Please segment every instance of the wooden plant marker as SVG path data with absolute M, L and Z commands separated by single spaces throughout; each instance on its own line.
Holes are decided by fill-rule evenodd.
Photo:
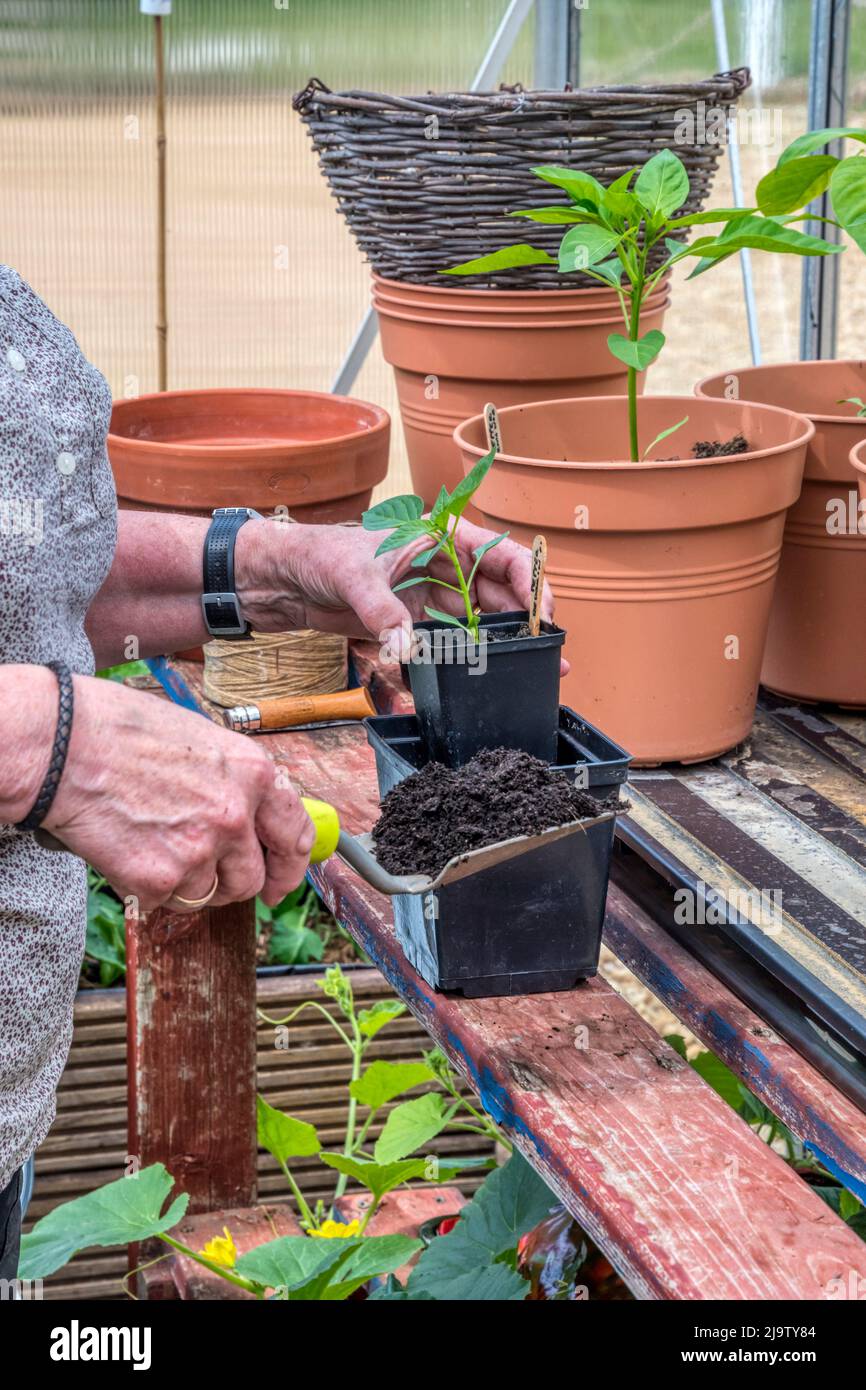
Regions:
M 494 449 L 498 453 L 502 451 L 502 445 L 501 430 L 498 415 L 496 408 L 491 402 L 484 406 L 483 412 L 488 449 Z
M 541 614 L 541 606 L 545 575 L 547 554 L 546 538 L 542 535 L 537 535 L 533 541 L 532 554 L 530 624 L 530 636 L 538 636 L 540 632 Z

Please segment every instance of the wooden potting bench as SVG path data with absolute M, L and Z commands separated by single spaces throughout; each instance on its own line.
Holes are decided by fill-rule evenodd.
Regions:
M 858 1196 L 866 1199 L 866 1071 L 861 1060 L 866 1016 L 866 720 L 806 710 L 766 696 L 751 741 L 726 758 L 692 769 L 651 769 L 633 774 L 630 813 L 620 825 L 605 927 L 607 945 Z M 469 1082 L 488 1111 L 606 1254 L 638 1298 L 756 1300 L 866 1298 L 866 1246 L 601 976 L 565 993 L 473 1001 L 435 993 L 408 965 L 395 941 L 390 904 L 335 857 L 311 871 L 313 882 L 327 904 Z M 166 1163 L 208 1228 L 222 1226 L 222 1210 L 255 1204 L 254 1090 L 255 966 L 251 908 L 249 904 L 182 917 L 159 911 L 130 932 L 130 1153 Z M 303 792 L 334 803 L 348 831 L 368 830 L 379 813 L 374 761 L 361 726 L 345 725 L 260 736 Z M 359 644 L 354 666 L 383 714 L 409 707 L 403 687 Z M 153 671 L 174 700 L 214 715 L 200 693 L 201 667 L 159 661 Z M 175 1277 L 188 1293 L 189 1270 Z

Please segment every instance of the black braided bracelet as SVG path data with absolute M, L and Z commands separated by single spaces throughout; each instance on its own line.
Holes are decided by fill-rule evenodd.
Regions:
M 45 665 L 53 671 L 57 678 L 59 687 L 59 698 L 58 717 L 49 767 L 36 800 L 28 815 L 15 827 L 23 830 L 35 830 L 41 825 L 50 808 L 56 794 L 67 756 L 73 717 L 73 686 L 72 673 L 65 664 L 58 662 L 49 662 Z

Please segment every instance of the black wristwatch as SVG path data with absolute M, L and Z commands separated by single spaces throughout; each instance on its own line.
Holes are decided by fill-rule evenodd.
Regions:
M 203 554 L 203 591 L 201 601 L 205 624 L 211 637 L 230 640 L 244 640 L 250 638 L 250 625 L 243 617 L 235 588 L 234 555 L 236 535 L 248 519 L 262 519 L 261 514 L 250 508 L 230 507 L 213 510 L 211 524 L 205 539 Z

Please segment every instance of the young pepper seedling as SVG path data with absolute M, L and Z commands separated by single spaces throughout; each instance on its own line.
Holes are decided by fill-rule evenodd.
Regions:
M 362 513 L 362 525 L 369 531 L 388 530 L 392 533 L 376 548 L 376 557 L 428 536 L 432 543 L 410 561 L 413 568 L 426 569 L 441 551 L 450 561 L 457 581 L 453 583 L 428 573 L 411 577 L 394 586 L 394 592 L 425 583 L 438 585 L 461 596 L 465 613 L 465 622 L 453 615 L 425 605 L 424 611 L 430 618 L 461 629 L 475 642 L 479 641 L 479 610 L 473 605 L 471 587 L 482 556 L 507 537 L 508 531 L 495 536 L 473 551 L 474 563 L 466 576 L 456 546 L 456 531 L 463 513 L 492 465 L 496 452 L 494 447 L 472 469 L 450 494 L 443 485 L 429 515 L 425 516 L 423 499 L 415 494 L 404 494 L 382 502 Z

